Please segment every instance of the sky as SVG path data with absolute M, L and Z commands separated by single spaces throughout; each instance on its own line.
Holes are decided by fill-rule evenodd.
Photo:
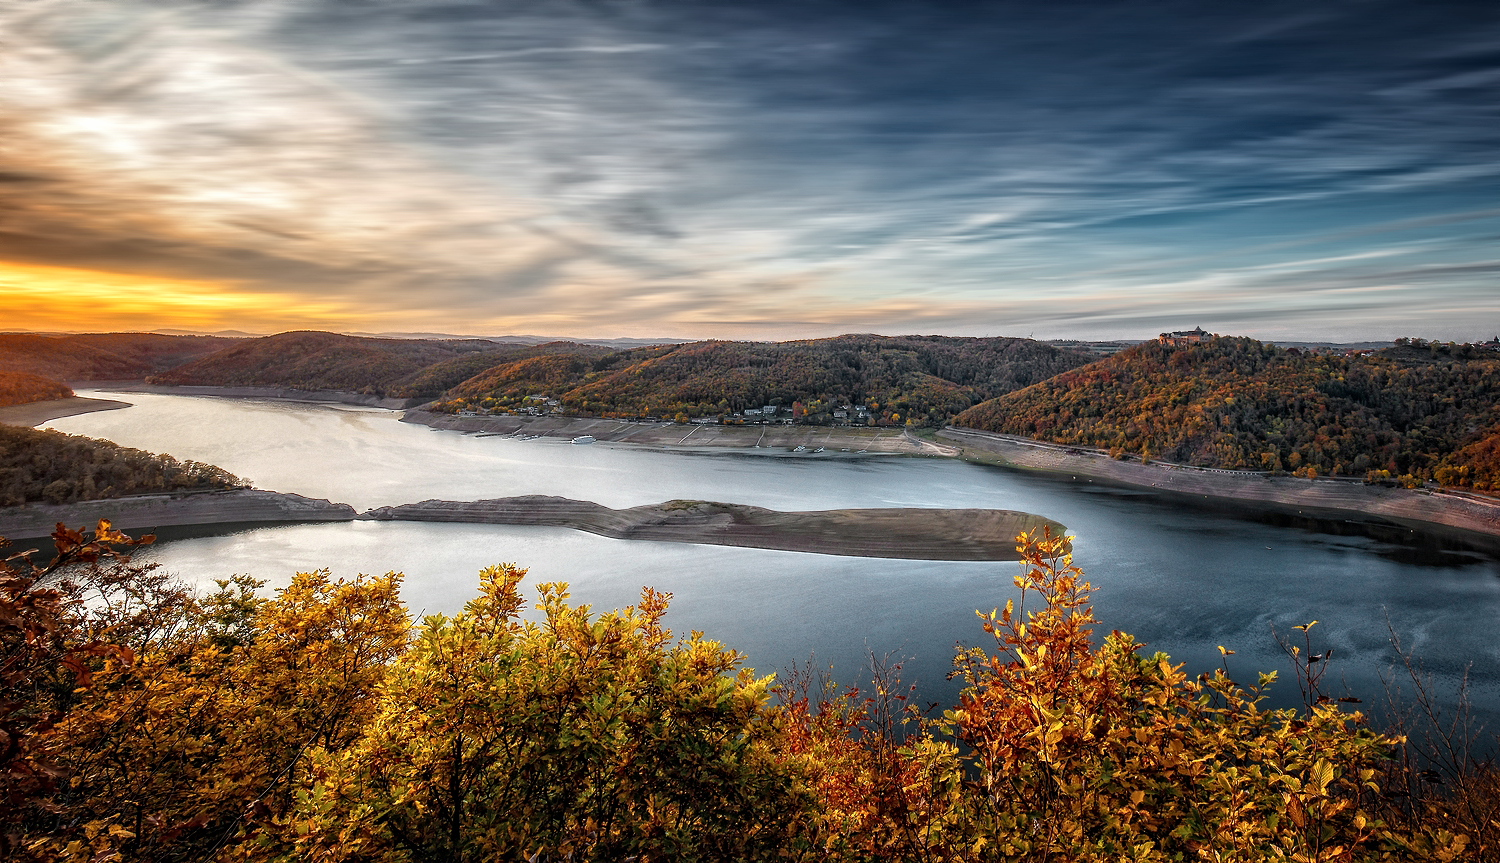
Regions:
M 752 0 L 201 0 L 0 0 L 0 330 L 325 330 L 593 337 L 784 339 L 862 332 L 1112 339 L 1194 327 L 1277 340 L 1487 339 L 1500 332 L 1500 10 L 1497 2 L 1049 2 Z

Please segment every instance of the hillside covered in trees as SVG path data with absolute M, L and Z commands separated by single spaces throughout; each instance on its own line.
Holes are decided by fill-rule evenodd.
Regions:
M 31 502 L 58 503 L 107 499 L 129 495 L 179 491 L 193 491 L 244 487 L 245 483 L 217 466 L 194 462 L 181 462 L 172 457 L 119 446 L 109 441 L 17 426 L 0 425 L 0 506 L 15 506 Z
M 100 334 L 43 335 L 33 334 L 0 334 L 0 371 L 34 374 L 60 381 L 138 380 L 212 353 L 235 343 L 237 339 L 209 336 L 181 336 L 146 333 L 106 333 Z
M 0 776 L 0 858 L 19 863 L 107 861 L 367 861 L 928 861 L 948 863 L 1246 861 L 1493 861 L 1500 836 L 1500 780 L 1492 766 L 1372 728 L 1356 708 L 1321 693 L 1314 634 L 1292 659 L 1305 706 L 1270 710 L 1262 700 L 1276 673 L 1239 684 L 1222 668 L 1194 676 L 1117 630 L 1096 638 L 1089 586 L 1055 537 L 1023 535 L 1019 601 L 981 616 L 978 646 L 958 648 L 953 673 L 965 683 L 960 703 L 943 712 L 918 709 L 896 671 L 877 672 L 870 688 L 841 688 L 811 670 L 759 677 L 737 652 L 696 632 L 676 637 L 664 626 L 669 596 L 645 588 L 637 605 L 599 615 L 571 601 L 565 584 L 540 584 L 536 613 L 524 613 L 523 570 L 505 563 L 481 572 L 478 595 L 459 613 L 412 620 L 399 598 L 400 575 L 335 580 L 325 571 L 298 574 L 271 597 L 246 575 L 219 582 L 219 591 L 200 595 L 160 572 L 116 557 L 133 543 L 101 522 L 98 532 L 58 531 L 56 560 L 43 569 L 24 556 L 0 561 Z
M 25 404 L 55 399 L 67 398 L 73 395 L 73 391 L 61 382 L 37 375 L 21 372 L 12 372 L 0 371 L 0 407 Z
M 515 348 L 480 339 L 449 340 L 369 338 L 314 331 L 298 331 L 241 341 L 220 351 L 151 378 L 152 383 L 178 385 L 279 387 L 311 391 L 328 390 L 383 396 L 408 397 L 441 393 L 441 388 L 419 393 L 402 383 L 408 378 L 421 379 L 420 372 L 461 357 L 477 357 L 492 351 L 495 363 Z
M 1216 337 L 1201 344 L 1177 346 L 1152 341 L 971 408 L 954 419 L 957 425 L 1069 444 L 1108 448 L 1114 455 L 1133 454 L 1210 467 L 1291 472 L 1298 475 L 1369 476 L 1372 471 L 1482 490 L 1500 489 L 1500 354 L 1471 346 L 1407 341 L 1374 355 L 1327 355 L 1284 349 L 1246 338 Z
M 1090 356 L 1024 339 L 848 335 L 834 338 L 776 343 L 710 341 L 601 353 L 596 350 L 556 353 L 497 366 L 454 387 L 436 410 L 502 411 L 521 404 L 526 395 L 548 394 L 570 409 L 606 416 L 714 416 L 773 403 L 787 409 L 800 402 L 809 421 L 827 421 L 839 405 L 868 406 L 872 415 L 889 421 L 936 425 L 977 402 L 1042 380 L 1090 361 Z

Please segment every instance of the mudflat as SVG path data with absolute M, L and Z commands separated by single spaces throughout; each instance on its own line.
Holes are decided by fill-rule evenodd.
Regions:
M 567 527 L 617 539 L 699 543 L 863 557 L 963 561 L 1006 561 L 1019 559 L 1015 541 L 1019 532 L 1050 529 L 1055 536 L 1064 534 L 1064 526 L 1042 516 L 1011 510 L 890 508 L 784 512 L 739 504 L 684 500 L 617 510 L 593 502 L 550 496 L 531 495 L 467 502 L 432 500 L 368 511 L 362 519 L 532 525 Z

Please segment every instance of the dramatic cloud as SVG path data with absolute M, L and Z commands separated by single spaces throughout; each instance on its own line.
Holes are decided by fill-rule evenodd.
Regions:
M 1191 325 L 1276 338 L 1487 337 L 1500 327 L 1493 249 L 1500 230 L 1500 11 L 1482 5 L 1402 2 L 1209 8 L 1191 2 L 943 5 L 891 3 L 476 2 L 472 0 L 253 0 L 231 3 L 109 0 L 0 1 L 0 262 L 6 327 L 99 328 L 140 300 L 130 326 L 165 326 L 689 336 L 786 337 L 862 330 L 1133 337 Z

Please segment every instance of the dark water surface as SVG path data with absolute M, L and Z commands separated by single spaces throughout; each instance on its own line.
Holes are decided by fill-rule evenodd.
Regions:
M 622 507 L 686 498 L 742 503 L 784 510 L 906 506 L 1015 508 L 1057 519 L 1076 537 L 1075 556 L 1093 584 L 1101 630 L 1122 629 L 1196 671 L 1218 666 L 1218 644 L 1234 649 L 1230 671 L 1248 682 L 1258 670 L 1280 670 L 1279 703 L 1299 698 L 1271 632 L 1316 619 L 1314 650 L 1334 649 L 1326 681 L 1373 704 L 1383 698 L 1381 676 L 1393 659 L 1386 619 L 1447 692 L 1468 670 L 1476 706 L 1494 729 L 1500 722 L 1500 555 L 1454 534 L 1288 512 L 1238 511 L 1219 504 L 946 460 L 903 458 L 763 458 L 745 454 L 679 454 L 557 441 L 468 436 L 399 423 L 397 413 L 321 405 L 131 394 L 132 408 L 55 420 L 47 426 L 222 466 L 266 488 L 351 503 L 359 509 L 436 498 L 463 500 L 524 494 L 553 494 Z M 569 581 L 575 600 L 603 609 L 631 603 L 646 584 L 675 594 L 667 623 L 680 632 L 696 628 L 746 653 L 752 666 L 767 673 L 815 653 L 845 682 L 857 677 L 866 650 L 903 654 L 924 698 L 952 702 L 958 687 L 943 680 L 955 643 L 983 640 L 974 611 L 995 608 L 1014 595 L 1015 564 L 879 560 L 740 548 L 612 540 L 563 529 L 449 524 L 360 522 L 264 528 L 160 543 L 147 555 L 198 583 L 246 571 L 279 587 L 296 571 L 328 567 L 338 576 L 394 570 L 406 573 L 404 596 L 413 612 L 456 611 L 473 595 L 480 567 L 505 560 L 530 567 L 532 582 Z

